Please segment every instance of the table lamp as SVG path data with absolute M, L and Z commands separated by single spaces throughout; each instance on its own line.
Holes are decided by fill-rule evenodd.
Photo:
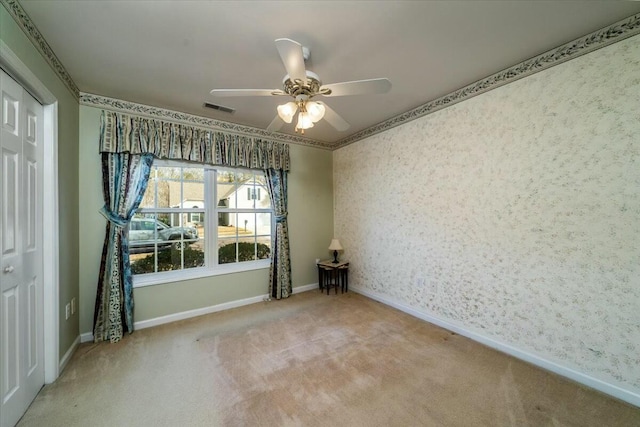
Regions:
M 336 264 L 339 262 L 337 257 L 338 255 L 338 251 L 342 251 L 343 249 L 339 241 L 340 240 L 333 238 L 328 249 L 333 250 L 334 258 L 333 263 Z

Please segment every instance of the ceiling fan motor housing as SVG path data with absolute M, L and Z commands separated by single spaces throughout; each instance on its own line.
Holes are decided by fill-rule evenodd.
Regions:
M 293 81 L 288 74 L 284 77 L 283 82 L 284 92 L 295 98 L 300 95 L 305 95 L 310 98 L 318 94 L 327 95 L 332 92 L 329 90 L 321 90 L 322 83 L 318 75 L 306 69 L 306 82 L 299 80 Z

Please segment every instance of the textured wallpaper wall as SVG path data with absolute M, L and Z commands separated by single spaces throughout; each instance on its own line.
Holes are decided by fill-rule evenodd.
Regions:
M 345 248 L 344 257 L 352 261 L 350 283 L 365 290 L 633 392 L 640 393 L 640 71 L 640 36 L 636 36 L 335 151 L 334 155 L 335 233 Z

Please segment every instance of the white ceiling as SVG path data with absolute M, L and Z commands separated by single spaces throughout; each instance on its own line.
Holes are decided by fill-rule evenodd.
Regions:
M 215 98 L 208 94 L 211 89 L 240 88 L 280 89 L 285 71 L 274 44 L 275 38 L 288 37 L 310 48 L 311 56 L 306 67 L 319 75 L 324 83 L 383 77 L 389 78 L 394 86 L 388 94 L 328 98 L 324 101 L 352 125 L 347 132 L 338 132 L 322 121 L 304 135 L 310 138 L 332 143 L 525 60 L 640 12 L 640 2 L 609 1 L 229 1 L 111 1 L 19 0 L 22 6 L 78 86 L 80 91 L 265 129 L 274 117 L 282 97 L 238 98 Z M 237 112 L 229 114 L 204 108 L 204 101 L 235 108 Z M 281 132 L 294 134 L 292 123 L 283 127 Z

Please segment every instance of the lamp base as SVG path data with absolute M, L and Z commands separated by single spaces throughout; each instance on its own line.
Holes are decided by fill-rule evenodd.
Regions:
M 335 264 L 339 263 L 337 256 L 338 255 L 338 251 L 336 250 L 334 250 L 334 260 L 332 262 Z

